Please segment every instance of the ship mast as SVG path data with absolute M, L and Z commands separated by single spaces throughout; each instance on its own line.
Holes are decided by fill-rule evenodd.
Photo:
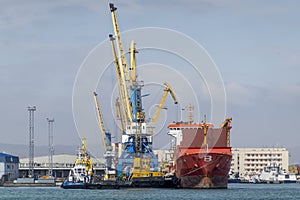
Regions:
M 192 124 L 194 120 L 193 121 L 193 117 L 194 105 L 193 107 L 190 103 L 187 107 L 188 111 L 188 123 L 191 124 Z
M 207 128 L 206 119 L 206 115 L 204 115 L 203 128 L 204 137 L 203 142 L 203 146 L 206 147 L 207 147 Z

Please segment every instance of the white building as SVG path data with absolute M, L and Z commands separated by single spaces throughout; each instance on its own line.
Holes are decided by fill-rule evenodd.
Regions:
M 264 167 L 268 165 L 269 163 L 274 162 L 279 163 L 282 168 L 288 171 L 289 159 L 288 152 L 286 148 L 232 148 L 232 155 L 231 172 L 236 173 L 238 173 L 240 177 L 244 177 L 245 175 L 249 175 L 258 174 L 262 171 Z
M 71 168 L 73 167 L 77 157 L 76 155 L 54 155 L 53 158 L 53 176 L 57 178 L 63 178 L 67 177 Z M 49 169 L 49 163 L 48 156 L 41 156 L 39 157 L 35 157 L 34 160 L 34 174 L 41 176 L 48 175 Z M 29 163 L 28 165 L 29 159 L 27 158 L 24 158 L 20 159 L 19 169 L 19 173 L 21 177 L 26 177 L 28 176 L 29 168 Z M 101 174 L 105 169 L 105 165 L 104 167 L 105 160 L 102 158 L 99 159 L 91 158 L 92 161 L 95 174 Z

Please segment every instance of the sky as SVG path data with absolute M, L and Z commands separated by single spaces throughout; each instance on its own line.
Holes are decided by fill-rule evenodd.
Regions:
M 213 0 L 198 0 L 150 1 L 133 0 L 135 1 L 114 1 L 117 11 L 118 24 L 121 32 L 146 27 L 156 27 L 170 30 L 185 35 L 204 48 L 215 65 L 224 85 L 226 97 L 226 112 L 224 117 L 232 117 L 231 143 L 233 147 L 284 147 L 289 148 L 292 162 L 300 162 L 299 145 L 300 136 L 297 126 L 299 122 L 300 100 L 300 42 L 299 1 L 267 0 L 263 1 Z M 37 109 L 35 113 L 35 145 L 48 145 L 47 117 L 54 118 L 54 144 L 60 145 L 65 144 L 71 145 L 79 144 L 81 132 L 74 117 L 73 92 L 82 68 L 94 52 L 100 63 L 110 55 L 112 49 L 104 48 L 109 34 L 113 32 L 108 1 L 96 0 L 55 0 L 51 1 L 41 0 L 0 0 L 0 98 L 1 144 L 28 144 L 28 114 L 27 107 L 35 105 Z M 199 85 L 194 81 L 193 72 L 184 67 L 187 63 L 167 53 L 142 49 L 137 58 L 140 71 L 140 78 L 151 82 L 153 77 L 159 77 L 159 73 L 150 76 L 147 72 L 147 64 L 152 63 L 153 71 L 158 72 L 171 68 L 174 73 L 156 80 L 162 83 L 164 77 L 171 82 L 175 93 L 180 94 L 179 99 L 184 96 L 182 85 L 175 80 L 178 74 L 196 90 L 196 101 L 190 100 L 198 106 L 201 119 L 205 113 L 210 116 L 212 106 L 208 90 L 199 88 L 206 83 L 202 79 Z M 102 92 L 104 97 L 110 96 L 116 80 L 114 76 L 113 65 L 109 65 L 95 89 Z M 150 85 L 145 91 L 151 93 L 150 98 L 144 102 L 152 105 L 147 107 L 147 113 L 153 113 L 153 104 L 158 103 L 161 95 L 159 90 L 152 90 Z M 169 123 L 179 111 L 174 108 L 170 97 L 165 104 L 173 111 L 163 111 L 162 118 L 165 124 Z M 110 117 L 104 117 L 111 131 L 116 131 L 115 123 L 110 123 Z M 103 106 L 103 114 L 111 112 L 111 106 Z M 97 125 L 94 123 L 88 131 L 98 132 Z M 100 54 L 97 47 L 108 51 L 108 55 Z M 174 41 L 178 48 L 184 48 L 186 44 Z M 138 36 L 137 48 L 145 42 Z M 188 104 L 188 100 L 183 100 L 181 109 Z M 127 49 L 129 40 L 124 39 L 124 44 Z M 112 104 L 109 98 L 102 103 Z M 188 114 L 182 110 L 182 119 Z M 184 52 L 192 54 L 193 48 Z M 160 128 L 165 135 L 165 126 Z M 95 120 L 96 115 L 90 116 Z M 93 105 L 93 101 L 87 107 Z

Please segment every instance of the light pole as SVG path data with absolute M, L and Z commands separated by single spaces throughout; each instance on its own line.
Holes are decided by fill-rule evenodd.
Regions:
M 49 168 L 48 175 L 51 176 L 52 176 L 53 170 L 53 154 L 54 150 L 53 145 L 53 127 L 54 119 L 52 119 L 46 118 L 48 123 L 48 164 Z
M 28 106 L 29 116 L 29 164 L 29 171 L 28 175 L 29 177 L 33 177 L 34 173 L 34 111 L 36 111 L 36 106 L 31 106 L 33 107 Z

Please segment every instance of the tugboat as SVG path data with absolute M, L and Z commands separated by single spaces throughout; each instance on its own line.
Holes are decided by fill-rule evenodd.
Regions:
M 78 152 L 74 167 L 70 170 L 68 178 L 62 183 L 61 187 L 65 189 L 84 189 L 93 188 L 97 186 L 94 184 L 92 184 L 93 174 L 93 167 L 91 159 L 86 150 L 86 139 L 82 137 L 81 143 L 82 141 L 81 147 Z
M 259 177 L 261 183 L 296 183 L 297 181 L 296 176 L 295 174 L 291 174 L 285 170 L 283 170 L 281 166 L 278 164 L 274 162 L 273 162 L 268 165 L 269 166 L 264 167 L 264 168 Z

